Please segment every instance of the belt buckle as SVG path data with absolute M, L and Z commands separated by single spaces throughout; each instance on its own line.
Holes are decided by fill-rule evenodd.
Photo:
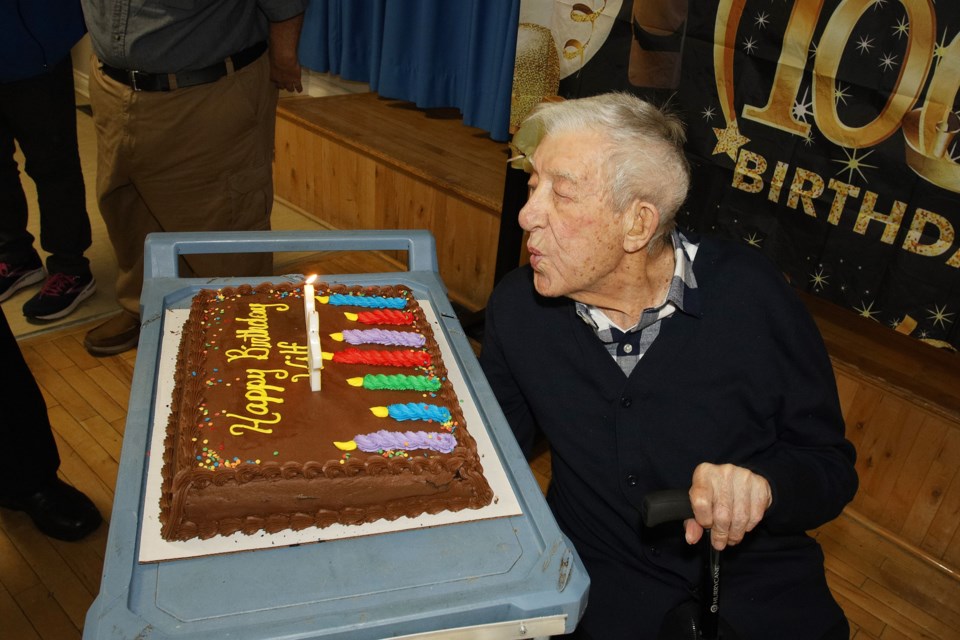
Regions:
M 130 83 L 131 88 L 135 91 L 140 91 L 144 90 L 138 85 L 137 77 L 143 75 L 148 75 L 136 70 L 129 70 L 128 75 Z

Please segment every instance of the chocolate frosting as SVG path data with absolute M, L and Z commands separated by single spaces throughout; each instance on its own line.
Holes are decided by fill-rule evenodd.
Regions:
M 197 292 L 183 330 L 163 456 L 161 510 L 161 532 L 164 539 L 179 540 L 264 531 L 269 532 L 365 522 L 480 507 L 490 503 L 494 495 L 483 475 L 475 441 L 466 428 L 460 402 L 449 380 L 433 333 L 410 289 L 402 286 L 366 287 L 316 284 L 316 296 L 336 295 L 337 304 L 315 303 L 320 320 L 321 351 L 332 353 L 346 348 L 409 351 L 410 347 L 354 346 L 329 338 L 329 334 L 354 329 L 385 329 L 422 334 L 429 366 L 404 368 L 323 360 L 321 391 L 311 391 L 306 361 L 306 325 L 301 287 L 266 284 Z M 449 454 L 427 449 L 375 452 L 341 448 L 356 436 L 383 430 L 453 434 L 457 444 Z M 436 376 L 441 382 L 439 391 L 369 389 L 350 385 L 347 380 L 369 374 L 399 374 Z M 369 309 L 371 298 L 405 299 L 404 311 L 413 313 L 414 325 L 362 325 L 350 317 Z M 416 403 L 446 407 L 452 422 L 404 421 L 377 416 L 371 408 Z M 343 304 L 345 295 L 358 297 L 356 306 Z

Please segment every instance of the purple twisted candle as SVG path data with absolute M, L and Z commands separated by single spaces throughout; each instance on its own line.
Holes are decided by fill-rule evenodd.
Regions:
M 355 345 L 360 344 L 376 344 L 402 346 L 416 348 L 423 347 L 427 339 L 421 334 L 410 331 L 402 331 L 375 329 L 359 330 L 347 329 L 342 332 L 343 338 L 347 343 Z
M 364 435 L 355 435 L 354 441 L 359 449 L 366 452 L 376 452 L 384 450 L 407 450 L 426 449 L 448 454 L 453 451 L 457 443 L 454 435 L 447 433 L 442 433 L 418 431 L 396 432 L 382 430 Z

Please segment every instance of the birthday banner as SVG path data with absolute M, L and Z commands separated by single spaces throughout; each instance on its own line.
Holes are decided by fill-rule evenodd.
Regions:
M 662 103 L 668 100 L 686 121 L 694 180 L 690 199 L 678 216 L 680 227 L 734 237 L 770 255 L 795 286 L 932 345 L 953 350 L 960 348 L 960 155 L 958 104 L 960 85 L 960 2 L 923 0 L 525 0 L 521 5 L 512 121 L 546 96 L 575 97 L 622 89 Z

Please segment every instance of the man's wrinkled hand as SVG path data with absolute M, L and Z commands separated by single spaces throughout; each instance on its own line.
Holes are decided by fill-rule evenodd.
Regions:
M 766 479 L 745 468 L 729 464 L 718 465 L 703 462 L 695 469 L 689 494 L 695 518 L 684 522 L 687 543 L 694 544 L 700 540 L 705 529 L 709 529 L 711 533 L 711 545 L 719 551 L 730 545 L 735 545 L 742 541 L 745 534 L 755 528 L 772 502 L 772 492 Z

